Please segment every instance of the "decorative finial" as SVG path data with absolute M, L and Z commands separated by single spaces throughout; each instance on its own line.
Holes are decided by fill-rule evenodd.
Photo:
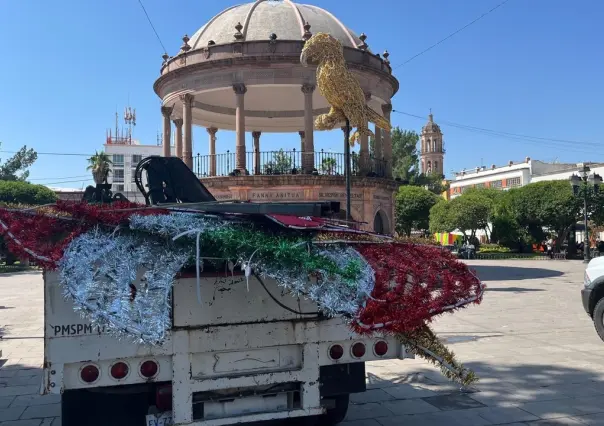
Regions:
M 364 33 L 362 33 L 359 37 L 360 41 L 361 39 L 361 43 L 358 47 L 362 50 L 366 50 L 368 48 L 368 44 L 366 43 L 367 35 Z
M 304 29 L 303 40 L 306 41 L 312 37 L 312 32 L 310 31 L 311 27 L 311 25 L 307 22 L 306 22 L 303 27 Z
M 390 63 L 389 59 L 388 59 L 390 55 L 388 51 L 386 50 L 385 50 L 382 56 L 383 56 L 384 60 L 384 61 L 386 64 L 390 64 Z
M 237 40 L 242 40 L 244 36 L 242 32 L 241 31 L 243 28 L 242 24 L 239 21 L 235 27 L 235 28 L 237 32 L 234 34 L 234 38 Z
M 269 36 L 269 40 L 272 42 L 275 42 L 277 38 L 277 35 L 275 33 L 271 33 Z
M 433 123 L 433 119 L 432 108 L 430 108 L 429 118 L 429 122 L 432 123 Z
M 166 65 L 168 61 L 169 57 L 170 58 L 168 54 L 166 53 L 165 52 L 162 56 L 163 61 L 162 65 Z
M 181 46 L 181 50 L 186 53 L 187 52 L 190 50 L 191 50 L 191 46 L 188 43 L 190 39 L 189 39 L 188 35 L 185 34 L 182 39 L 183 41 L 183 45 Z
M 212 46 L 216 44 L 214 40 L 209 40 L 207 44 L 208 46 Z

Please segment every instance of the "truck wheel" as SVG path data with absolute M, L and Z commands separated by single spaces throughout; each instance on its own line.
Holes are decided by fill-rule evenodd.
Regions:
M 595 328 L 600 338 L 604 341 L 604 297 L 598 301 L 594 309 L 592 317 L 594 322 Z
M 339 424 L 345 419 L 347 412 L 349 404 L 349 394 L 345 395 L 340 395 L 335 398 L 336 405 L 335 408 L 328 409 L 325 415 L 319 417 L 317 424 L 319 426 L 334 426 Z

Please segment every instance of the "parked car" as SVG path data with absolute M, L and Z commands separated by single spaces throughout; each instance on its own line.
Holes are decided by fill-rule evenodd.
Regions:
M 604 341 L 604 257 L 596 257 L 589 262 L 584 274 L 584 287 L 581 291 L 582 301 L 585 310 L 593 321 L 596 330 L 600 338 Z

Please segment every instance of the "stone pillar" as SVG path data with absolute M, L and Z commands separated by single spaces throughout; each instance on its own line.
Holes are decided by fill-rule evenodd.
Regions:
M 244 100 L 247 89 L 243 83 L 233 85 L 233 89 L 236 95 L 236 164 L 235 168 L 243 174 L 246 172 L 246 156 L 245 133 L 245 111 Z
M 315 162 L 314 153 L 314 128 L 313 105 L 313 100 L 312 98 L 315 86 L 311 84 L 303 84 L 301 90 L 304 95 L 304 140 L 303 151 L 302 168 L 305 172 L 310 173 L 313 171 Z
M 173 108 L 174 107 L 162 106 L 161 111 L 163 118 L 163 137 L 162 141 L 163 151 L 163 157 L 171 157 L 171 116 Z
M 370 170 L 370 164 L 369 157 L 370 159 L 369 146 L 369 139 L 368 135 L 360 135 L 359 167 L 362 175 L 366 175 Z M 365 99 L 367 103 L 371 98 L 371 93 L 365 93 Z
M 261 171 L 260 166 L 261 168 L 260 159 L 260 140 L 261 132 L 259 131 L 254 131 L 252 133 L 254 149 L 254 174 L 256 175 L 260 175 Z
M 181 100 L 183 104 L 183 160 L 189 168 L 193 169 L 193 162 L 192 139 L 192 106 L 194 98 L 192 94 L 186 93 L 188 94 L 181 95 Z
M 392 154 L 393 150 L 392 143 L 391 131 L 384 131 L 383 142 L 383 154 L 386 165 L 385 173 L 387 178 L 392 178 L 392 164 L 393 158 Z M 392 109 L 392 103 L 382 104 L 382 109 L 385 119 L 390 123 L 390 118 L 393 107 Z
M 374 151 L 373 155 L 374 157 L 374 164 L 373 171 L 379 175 L 384 174 L 383 165 L 382 132 L 382 129 L 376 125 L 374 131 L 375 136 L 374 141 Z
M 207 128 L 206 129 L 209 135 L 209 176 L 216 176 L 216 134 L 218 129 L 213 127 Z
M 182 133 L 183 119 L 178 119 L 173 120 L 175 127 L 175 156 L 182 160 L 183 156 L 183 146 Z

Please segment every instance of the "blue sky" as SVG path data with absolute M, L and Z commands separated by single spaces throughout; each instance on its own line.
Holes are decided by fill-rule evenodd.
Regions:
M 438 46 L 393 71 L 400 82 L 400 90 L 393 100 L 395 110 L 426 117 L 430 108 L 443 129 L 447 151 L 445 173 L 484 164 L 502 164 L 528 156 L 545 161 L 604 161 L 602 117 L 604 113 L 604 29 L 600 23 L 604 12 L 604 2 L 597 0 L 509 0 L 505 5 Z M 160 102 L 151 87 L 158 74 L 163 52 L 137 0 L 59 1 L 22 0 L 0 2 L 0 51 L 4 53 L 0 72 L 0 151 L 16 151 L 23 144 L 42 152 L 89 154 L 102 147 L 106 128 L 113 126 L 116 107 L 121 112 L 128 102 L 137 109 L 138 121 L 134 136 L 144 143 L 154 143 L 161 125 Z M 379 0 L 372 2 L 357 0 L 308 0 L 332 12 L 357 33 L 365 32 L 372 51 L 389 50 L 392 64 L 400 64 L 497 5 L 501 0 Z M 240 0 L 142 0 L 169 54 L 177 53 L 183 34 L 192 34 L 215 14 Z M 81 187 L 85 173 L 85 157 L 41 155 L 31 170 L 31 181 L 68 187 Z M 262 150 L 299 147 L 298 135 L 263 135 Z M 339 151 L 342 143 L 341 130 L 317 134 L 315 147 Z M 530 140 L 472 131 L 444 124 L 448 122 L 541 138 Z M 419 131 L 425 120 L 394 113 L 392 124 Z M 204 129 L 194 130 L 194 152 L 207 153 L 207 135 Z M 217 152 L 234 149 L 234 133 L 221 132 Z M 557 142 L 545 139 L 569 140 L 578 142 Z M 0 152 L 0 159 L 11 154 Z

